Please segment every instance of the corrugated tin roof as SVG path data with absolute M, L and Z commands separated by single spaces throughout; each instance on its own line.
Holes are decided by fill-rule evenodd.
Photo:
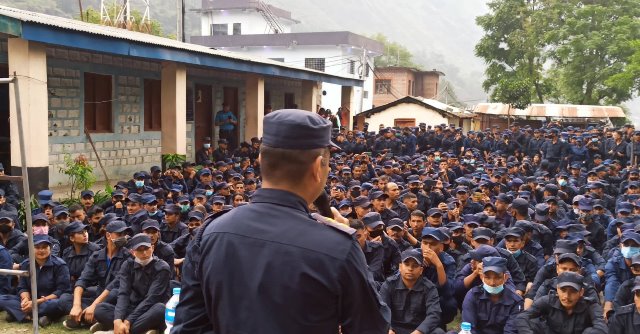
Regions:
M 534 104 L 530 106 L 525 110 L 510 108 L 508 104 L 494 103 L 480 103 L 474 107 L 474 113 L 491 115 L 531 117 L 575 118 L 616 118 L 627 117 L 621 107 L 613 106 L 570 105 L 558 104 Z
M 222 57 L 237 60 L 269 65 L 292 69 L 319 74 L 332 77 L 351 79 L 351 78 L 328 74 L 323 72 L 286 64 L 281 62 L 263 58 L 252 57 L 237 53 L 221 50 L 217 50 L 207 47 L 143 33 L 119 28 L 94 24 L 72 19 L 27 11 L 0 5 L 0 15 L 13 18 L 25 22 L 29 22 L 70 30 L 104 36 L 111 38 L 124 40 L 187 51 Z M 55 44 L 54 40 L 51 44 Z

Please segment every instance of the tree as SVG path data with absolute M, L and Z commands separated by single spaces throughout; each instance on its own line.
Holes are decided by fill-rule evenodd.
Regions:
M 478 25 L 486 32 L 476 47 L 476 55 L 484 59 L 487 65 L 483 87 L 490 94 L 493 101 L 506 103 L 521 107 L 534 103 L 554 102 L 578 104 L 615 104 L 631 99 L 631 91 L 622 84 L 615 85 L 611 80 L 623 71 L 634 50 L 630 40 L 639 39 L 639 27 L 640 0 L 493 0 L 488 3 L 490 13 L 477 18 Z
M 394 66 L 403 67 L 420 68 L 420 66 L 413 62 L 413 55 L 406 47 L 395 42 L 389 41 L 385 35 L 379 33 L 371 37 L 371 38 L 383 44 L 385 50 L 383 55 L 376 57 L 374 63 L 376 67 L 385 67 Z
M 161 25 L 157 20 L 150 20 L 148 24 L 141 24 L 143 15 L 140 11 L 133 9 L 131 10 L 132 24 L 129 30 L 147 33 L 158 36 L 163 36 Z M 107 10 L 111 18 L 111 22 L 101 22 L 101 12 L 90 7 L 85 11 L 83 17 L 85 22 L 97 24 L 113 26 L 113 24 L 121 7 L 115 4 L 107 5 Z M 80 17 L 76 17 L 76 19 L 80 19 Z M 126 26 L 121 28 L 127 28 Z

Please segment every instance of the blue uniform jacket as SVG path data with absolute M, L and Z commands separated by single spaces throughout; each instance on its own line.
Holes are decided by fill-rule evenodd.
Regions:
M 120 267 L 125 261 L 131 257 L 130 253 L 126 248 L 122 247 L 116 253 L 108 262 L 107 259 L 107 250 L 106 248 L 96 251 L 90 256 L 80 277 L 76 282 L 75 286 L 79 286 L 85 289 L 96 285 L 99 289 L 96 294 L 101 293 L 109 284 L 116 279 Z
M 620 255 L 612 257 L 605 266 L 605 281 L 606 283 L 604 291 L 605 302 L 613 302 L 617 291 L 621 284 L 623 282 L 631 278 L 633 278 L 633 274 L 630 269 L 627 265 L 624 258 Z
M 472 323 L 472 334 L 517 334 L 514 320 L 519 313 L 523 310 L 523 299 L 508 287 L 503 290 L 500 300 L 496 303 L 492 302 L 489 295 L 482 286 L 476 286 L 467 293 L 464 299 L 462 311 L 462 321 Z
M 206 226 L 200 242 L 189 245 L 190 252 L 185 260 L 184 278 L 180 300 L 172 333 L 255 333 L 336 333 L 340 325 L 342 333 L 383 333 L 387 331 L 390 314 L 388 307 L 380 301 L 371 276 L 367 269 L 363 252 L 353 236 L 353 231 L 343 226 L 333 227 L 317 222 L 309 213 L 307 203 L 297 195 L 286 191 L 262 188 L 255 193 L 250 204 L 239 207 L 225 214 Z M 191 251 L 195 249 L 204 256 L 194 255 L 197 262 L 191 263 Z
M 64 293 L 70 292 L 71 288 L 69 280 L 69 270 L 66 263 L 60 258 L 54 256 L 50 256 L 42 267 L 36 266 L 37 289 L 38 297 L 31 299 L 36 299 L 53 294 L 59 297 Z M 17 294 L 19 295 L 23 292 L 31 292 L 31 282 L 29 277 L 20 277 L 17 289 Z M 29 260 L 26 260 L 20 264 L 20 270 L 29 270 Z

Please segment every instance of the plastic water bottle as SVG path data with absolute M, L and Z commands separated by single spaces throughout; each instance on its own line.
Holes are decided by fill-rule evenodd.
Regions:
M 471 334 L 471 327 L 472 327 L 470 323 L 466 322 L 462 322 L 461 325 L 461 329 L 459 333 L 460 334 Z
M 168 301 L 166 305 L 165 316 L 166 329 L 164 334 L 169 334 L 172 328 L 174 323 L 175 315 L 176 308 L 178 303 L 181 290 L 180 288 L 173 288 L 173 294 L 169 301 Z

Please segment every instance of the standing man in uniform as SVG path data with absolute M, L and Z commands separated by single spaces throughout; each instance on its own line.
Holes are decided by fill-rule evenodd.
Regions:
M 229 150 L 232 151 L 236 148 L 235 141 L 235 130 L 238 124 L 236 116 L 230 111 L 230 107 L 229 103 L 225 102 L 221 105 L 223 106 L 223 110 L 217 112 L 215 119 L 215 125 L 219 127 L 219 139 L 226 139 L 229 143 Z
M 338 333 L 387 333 L 390 319 L 390 309 L 380 301 L 360 247 L 354 237 L 354 230 L 342 225 L 329 222 L 321 223 L 312 217 L 308 207 L 322 193 L 328 177 L 331 140 L 331 124 L 316 113 L 300 110 L 280 110 L 265 116 L 263 140 L 259 159 L 263 178 L 262 188 L 255 192 L 250 203 L 214 217 L 213 223 L 206 224 L 190 244 L 183 270 L 182 290 L 172 333 L 177 334 L 210 331 L 214 333 Z

